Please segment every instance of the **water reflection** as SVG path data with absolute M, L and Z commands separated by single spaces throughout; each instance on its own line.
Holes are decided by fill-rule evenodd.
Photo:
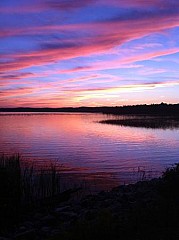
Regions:
M 110 188 L 119 184 L 127 183 L 135 181 L 141 177 L 141 171 L 138 172 L 138 167 L 145 168 L 146 178 L 158 174 L 168 166 L 178 161 L 179 149 L 179 129 L 159 129 L 125 127 L 117 125 L 103 124 L 98 122 L 109 119 L 108 115 L 96 114 L 41 114 L 1 114 L 0 116 L 0 152 L 4 152 L 10 154 L 19 152 L 26 161 L 32 162 L 38 167 L 47 166 L 53 163 L 58 166 L 65 179 L 69 178 L 73 178 L 72 182 L 85 180 L 88 185 L 92 184 L 98 188 Z M 112 120 L 124 120 L 124 117 L 109 116 Z

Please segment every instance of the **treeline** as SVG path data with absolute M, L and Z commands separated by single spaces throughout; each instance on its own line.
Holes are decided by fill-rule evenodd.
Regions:
M 0 108 L 0 112 L 75 112 L 94 113 L 115 114 L 137 114 L 158 115 L 178 115 L 179 117 L 179 104 L 172 104 L 162 103 L 160 104 L 156 104 L 146 105 L 148 104 L 135 105 L 119 106 L 109 107 L 105 106 L 101 107 L 79 107 L 75 108 L 71 107 L 59 108 L 31 108 L 27 107 L 17 108 Z
M 162 104 L 157 104 L 145 105 L 147 104 L 139 105 L 131 105 L 119 107 L 108 107 L 104 109 L 103 113 L 112 114 L 138 114 L 157 115 L 161 115 L 159 116 L 168 115 L 175 115 L 179 116 L 179 104 L 172 104 L 160 103 Z

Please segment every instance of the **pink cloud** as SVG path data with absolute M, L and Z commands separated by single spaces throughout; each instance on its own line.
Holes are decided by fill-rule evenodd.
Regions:
M 48 0 L 34 1 L 32 0 L 30 4 L 29 3 L 18 5 L 18 3 L 12 7 L 6 6 L 0 8 L 0 13 L 8 14 L 19 13 L 17 14 L 28 13 L 39 13 L 43 11 L 51 10 L 58 11 L 71 11 L 76 9 L 80 9 L 89 6 L 103 6 L 101 5 L 112 6 L 122 8 L 132 8 L 130 7 L 140 8 L 159 7 L 163 9 L 168 8 L 175 7 L 179 6 L 179 4 L 177 0 L 170 1 L 168 0 L 152 0 L 148 1 L 140 0 L 127 0 L 123 1 L 115 0 L 83 0 L 77 0 L 75 1 L 71 0 L 65 1 L 67 0 L 59 0 L 61 1 L 53 0 Z
M 95 3 L 95 0 L 75 0 L 77 1 L 71 0 L 59 0 L 61 1 L 55 0 L 45 0 L 35 1 L 31 0 L 30 4 L 24 1 L 26 3 L 24 4 L 18 5 L 18 0 L 17 3 L 13 7 L 9 6 L 5 6 L 0 8 L 0 13 L 7 14 L 14 14 L 35 13 L 39 13 L 45 11 L 51 10 L 60 11 L 70 11 L 88 6 L 89 5 L 93 5 L 91 4 Z
M 77 67 L 72 69 L 62 70 L 61 72 L 68 73 L 73 72 L 92 71 L 108 69 L 128 68 L 139 68 L 143 66 L 139 65 L 136 65 L 132 64 L 141 61 L 150 60 L 154 58 L 168 55 L 172 54 L 179 53 L 179 48 L 175 48 L 173 49 L 161 50 L 148 53 L 139 53 L 131 57 L 125 56 L 122 58 L 115 60 L 107 61 L 103 61 L 96 63 L 90 65 L 92 66 Z
M 21 87 L 17 89 L 8 89 L 1 92 L 0 93 L 0 100 L 4 98 L 7 99 L 10 97 L 15 97 L 16 95 L 16 97 L 24 95 L 27 95 L 33 93 L 34 89 L 31 87 Z
M 27 73 L 29 72 L 25 73 L 21 73 L 17 72 L 19 73 L 8 73 L 0 75 L 0 80 L 9 80 L 9 79 L 13 80 L 17 80 L 27 78 L 32 77 L 35 75 L 32 73 Z
M 119 97 L 119 93 L 141 92 L 142 91 L 149 90 L 157 88 L 164 88 L 174 86 L 179 86 L 179 80 L 173 81 L 172 80 L 166 82 L 162 81 L 160 82 L 132 84 L 124 84 L 120 86 L 114 87 L 109 87 L 107 86 L 103 87 L 99 87 L 87 88 L 87 87 L 75 89 L 74 88 L 68 89 L 64 87 L 60 93 L 56 85 L 56 91 L 44 93 L 43 95 L 39 94 L 31 96 L 32 93 L 38 93 L 42 90 L 50 88 L 50 85 L 45 86 L 37 88 L 23 88 L 5 91 L 0 94 L 0 99 L 1 107 L 6 106 L 23 106 L 40 107 L 47 106 L 51 107 L 70 106 L 80 106 L 84 104 L 84 101 L 88 105 L 95 105 L 100 102 L 102 104 L 103 101 L 105 101 L 104 98 L 107 100 L 108 96 L 112 97 L 111 101 L 116 101 Z
M 69 11 L 88 6 L 92 4 L 111 6 L 119 8 L 129 8 L 125 17 L 119 14 L 114 18 L 85 23 L 78 22 L 80 18 L 73 24 L 62 24 L 39 26 L 29 26 L 17 28 L 3 28 L 0 33 L 0 38 L 21 37 L 26 37 L 39 45 L 33 50 L 20 51 L 17 53 L 8 53 L 1 54 L 0 74 L 0 85 L 3 89 L 8 88 L 8 90 L 1 91 L 1 103 L 8 100 L 11 105 L 12 99 L 17 99 L 21 105 L 26 103 L 40 105 L 57 105 L 58 101 L 62 104 L 70 106 L 81 102 L 85 97 L 90 98 L 90 94 L 97 98 L 116 91 L 124 91 L 144 88 L 148 89 L 178 84 L 177 82 L 128 85 L 121 86 L 121 78 L 105 74 L 91 73 L 87 76 L 75 77 L 68 79 L 64 79 L 54 78 L 56 82 L 47 83 L 39 82 L 32 87 L 32 79 L 35 79 L 52 74 L 67 73 L 123 68 L 141 68 L 140 61 L 150 60 L 155 58 L 169 55 L 179 53 L 179 48 L 171 47 L 173 45 L 168 45 L 169 49 L 161 50 L 162 45 L 154 43 L 144 43 L 136 48 L 138 51 L 129 51 L 125 54 L 114 55 L 117 59 L 108 61 L 100 60 L 91 63 L 86 66 L 80 66 L 70 69 L 47 72 L 43 74 L 12 72 L 27 68 L 56 63 L 65 60 L 98 54 L 114 54 L 116 48 L 127 42 L 157 33 L 162 33 L 167 30 L 179 26 L 179 16 L 177 8 L 179 2 L 175 1 L 153 0 L 149 1 L 135 0 L 118 1 L 114 0 L 84 1 L 80 0 L 76 1 L 40 1 L 34 10 L 31 5 L 21 6 L 22 13 L 31 13 L 45 11 L 49 9 L 57 11 L 62 10 Z M 165 71 L 165 69 L 160 68 L 156 70 L 152 69 L 144 70 L 139 69 L 138 73 L 141 75 L 161 73 Z M 17 8 L 0 8 L 0 13 L 17 13 Z M 133 16 L 129 10 L 133 11 L 133 7 L 139 9 Z M 102 80 L 105 83 L 111 83 L 103 88 L 100 84 Z M 40 95 L 34 99 L 36 100 L 31 99 L 33 93 Z M 19 90 L 15 88 L 18 84 L 21 84 Z M 64 39 L 58 37 L 62 33 Z M 14 89 L 7 87 L 13 85 Z M 118 83 L 118 87 L 113 87 Z M 38 43 L 36 36 L 38 34 Z
M 97 29 L 100 29 L 97 36 L 91 37 L 86 37 L 79 40 L 73 45 L 69 45 L 64 43 L 64 47 L 55 43 L 53 48 L 53 42 L 50 47 L 48 45 L 42 49 L 35 51 L 24 53 L 15 54 L 11 55 L 11 54 L 3 56 L 1 57 L 8 57 L 14 59 L 14 60 L 7 62 L 1 63 L 0 71 L 5 71 L 16 70 L 38 65 L 48 64 L 53 62 L 82 56 L 87 56 L 93 54 L 100 53 L 104 53 L 110 49 L 123 43 L 129 41 L 157 32 L 176 26 L 179 26 L 179 16 L 174 19 L 167 18 L 161 19 L 160 18 L 152 19 L 152 22 L 148 20 L 138 20 L 131 22 L 132 21 L 116 22 L 95 23 L 89 26 L 90 28 L 97 32 Z M 132 24 L 133 28 L 128 27 Z M 80 29 L 82 26 L 80 23 Z
M 113 0 L 107 1 L 109 0 L 104 0 L 103 3 L 114 6 L 119 7 L 128 7 L 126 8 L 133 7 L 140 8 L 157 7 L 166 8 L 170 6 L 175 6 L 175 7 L 179 6 L 179 4 L 177 0 L 172 1 L 166 0 L 145 0 L 147 1 L 141 0 L 124 0 L 126 1 Z

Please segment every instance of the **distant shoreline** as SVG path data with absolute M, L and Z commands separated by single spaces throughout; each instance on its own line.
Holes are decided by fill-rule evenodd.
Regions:
M 138 114 L 151 115 L 158 115 L 162 116 L 175 115 L 179 116 L 179 103 L 177 104 L 172 104 L 163 103 L 159 104 L 154 104 L 148 105 L 144 104 L 138 105 L 116 106 L 112 107 L 107 106 L 99 107 L 74 107 L 54 108 L 34 108 L 28 107 L 8 108 L 0 108 L 0 112 L 64 112 L 95 113 L 111 114 L 120 115 L 127 115 L 125 114 L 134 115 Z

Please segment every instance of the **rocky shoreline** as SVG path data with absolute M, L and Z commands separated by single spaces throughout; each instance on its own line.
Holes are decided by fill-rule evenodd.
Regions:
M 89 195 L 77 200 L 73 198 L 65 202 L 57 204 L 54 208 L 49 207 L 43 208 L 24 216 L 24 219 L 18 227 L 16 226 L 13 230 L 0 239 L 14 239 L 18 240 L 25 239 L 32 239 L 36 240 L 47 239 L 88 239 L 88 235 L 92 234 L 93 239 L 110 239 L 118 239 L 119 235 L 123 239 L 152 239 L 153 234 L 158 239 L 166 239 L 166 233 L 170 235 L 169 239 L 177 239 L 176 236 L 179 236 L 178 224 L 179 208 L 179 192 L 176 191 L 176 180 L 172 181 L 165 177 L 154 179 L 147 181 L 142 181 L 135 184 L 126 185 L 115 188 L 108 192 L 101 192 L 95 195 Z M 171 236 L 171 232 L 172 230 L 173 236 Z M 177 175 L 177 182 L 178 180 L 178 173 Z

